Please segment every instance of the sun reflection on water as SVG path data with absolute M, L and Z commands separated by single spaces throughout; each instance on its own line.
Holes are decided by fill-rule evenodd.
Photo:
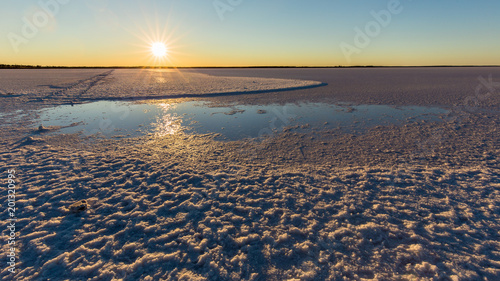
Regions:
M 155 135 L 160 137 L 174 134 L 180 131 L 182 127 L 181 124 L 181 118 L 175 114 L 168 112 L 173 108 L 172 104 L 165 103 L 158 104 L 162 112 L 161 114 L 157 116 L 155 125 L 155 131 L 156 131 Z

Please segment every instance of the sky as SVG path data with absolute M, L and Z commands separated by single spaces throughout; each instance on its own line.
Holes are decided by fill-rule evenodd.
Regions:
M 2 0 L 0 12 L 0 64 L 17 64 L 71 66 L 172 66 L 184 67 L 207 66 L 319 66 L 382 65 L 500 65 L 500 1 L 496 0 L 433 0 L 318 0 L 314 1 L 296 0 L 89 0 Z M 150 50 L 154 42 L 164 42 L 168 51 L 165 57 L 155 57 Z

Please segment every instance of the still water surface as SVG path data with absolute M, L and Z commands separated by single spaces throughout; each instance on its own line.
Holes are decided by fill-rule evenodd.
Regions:
M 234 140 L 260 137 L 278 132 L 290 127 L 294 130 L 321 130 L 339 128 L 349 131 L 362 131 L 378 125 L 398 125 L 422 120 L 431 121 L 439 121 L 439 115 L 447 113 L 447 110 L 436 107 L 422 107 L 414 106 L 396 107 L 381 105 L 359 105 L 353 106 L 324 103 L 291 103 L 283 105 L 237 105 L 230 107 L 217 107 L 208 102 L 193 101 L 173 104 L 169 103 L 143 103 L 107 101 L 101 101 L 84 104 L 74 105 L 63 105 L 39 111 L 39 118 L 34 122 L 37 126 L 41 124 L 45 126 L 67 126 L 76 122 L 76 125 L 59 129 L 56 133 L 73 133 L 80 132 L 86 135 L 101 134 L 107 137 L 132 137 L 148 134 L 163 135 L 176 133 L 182 131 L 192 134 L 220 133 L 220 139 Z

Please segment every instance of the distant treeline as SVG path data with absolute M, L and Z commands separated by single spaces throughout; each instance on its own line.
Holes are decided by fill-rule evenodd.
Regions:
M 29 65 L 16 65 L 0 64 L 0 69 L 16 69 L 33 68 L 42 68 L 42 66 L 38 65 L 37 66 Z
M 18 65 L 0 64 L 0 69 L 50 69 L 59 68 L 64 69 L 93 68 L 122 68 L 120 67 L 108 67 L 94 66 L 90 67 L 82 66 L 52 66 L 32 65 Z M 143 68 L 141 67 L 122 67 L 125 68 Z
M 115 69 L 120 68 L 125 69 L 148 68 L 158 68 L 173 69 L 180 68 L 178 69 L 189 68 L 331 68 L 354 67 L 377 67 L 372 65 L 364 66 L 202 66 L 184 67 L 162 66 L 53 66 L 31 65 L 18 65 L 0 64 L 0 69 L 40 69 L 69 68 L 74 69 L 97 68 L 110 68 Z
M 157 69 L 172 69 L 215 68 L 400 68 L 423 67 L 500 67 L 497 65 L 451 65 L 407 66 L 377 66 L 371 65 L 349 66 L 279 66 L 203 66 L 199 67 L 195 66 L 191 67 L 184 67 L 162 66 L 53 66 L 31 65 L 18 65 L 0 64 L 0 69 L 90 69 L 90 68 L 94 69 L 98 68 L 103 69 L 150 69 L 148 68 Z

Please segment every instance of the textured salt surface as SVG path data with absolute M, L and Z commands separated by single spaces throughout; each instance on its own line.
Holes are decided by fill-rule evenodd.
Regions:
M 300 137 L 286 139 L 303 142 L 306 156 L 316 165 L 301 160 L 302 156 L 290 151 L 298 148 L 280 142 L 256 147 L 258 154 L 256 159 L 241 159 L 245 151 L 236 143 L 219 143 L 203 137 L 171 137 L 135 144 L 106 142 L 94 149 L 61 143 L 61 138 L 37 138 L 37 142 L 15 148 L 12 143 L 2 146 L 1 159 L 8 167 L 15 167 L 20 186 L 17 195 L 20 258 L 16 280 L 68 279 L 113 280 L 177 280 L 183 277 L 192 280 L 317 280 L 373 278 L 400 278 L 473 280 L 485 277 L 492 281 L 500 276 L 499 232 L 500 206 L 498 159 L 485 158 L 476 162 L 477 166 L 454 167 L 452 161 L 441 158 L 447 165 L 422 165 L 418 162 L 388 166 L 376 160 L 368 166 L 339 167 L 340 160 L 333 167 L 326 156 L 311 151 L 317 147 Z M 87 200 L 90 209 L 80 214 L 68 212 L 67 207 L 80 200 Z M 357 146 L 355 141 L 346 146 L 333 140 L 330 144 L 341 150 Z M 385 153 L 373 153 L 380 158 Z M 9 275 L 4 269 L 2 277 Z
M 4 95 L 19 95 L 42 96 L 66 89 L 89 83 L 94 79 L 95 80 L 102 73 L 106 73 L 107 71 L 100 69 L 21 69 L 0 69 L 0 92 Z
M 0 156 L 2 175 L 7 175 L 7 169 L 16 169 L 17 236 L 16 247 L 20 256 L 13 276 L 4 265 L 0 274 L 2 279 L 29 280 L 354 280 L 370 279 L 389 280 L 500 280 L 500 133 L 498 109 L 490 107 L 493 97 L 466 111 L 455 110 L 441 123 L 417 122 L 403 126 L 381 126 L 359 135 L 346 134 L 335 130 L 309 133 L 284 132 L 259 142 L 240 141 L 224 142 L 214 141 L 211 136 L 174 134 L 162 137 L 119 140 L 104 140 L 68 135 L 41 134 L 28 127 L 29 114 L 14 124 L 6 124 L 0 137 Z M 67 208 L 84 199 L 89 208 L 76 214 Z M 465 99 L 460 93 L 446 92 L 450 101 Z M 2 97 L 6 105 L 18 105 L 9 99 L 21 101 L 22 97 Z M 7 202 L 7 192 L 2 192 L 0 200 Z M 1 235 L 7 237 L 9 230 L 3 226 Z M 285 92 L 284 101 L 296 92 Z M 399 101 L 385 96 L 389 104 Z M 377 99 L 375 94 L 365 99 Z M 311 89 L 312 96 L 320 97 Z

